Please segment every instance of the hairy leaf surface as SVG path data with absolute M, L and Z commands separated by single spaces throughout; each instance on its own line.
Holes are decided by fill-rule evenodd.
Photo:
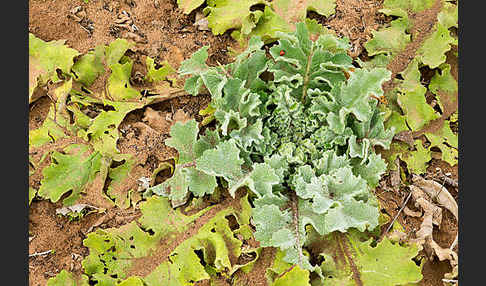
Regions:
M 213 184 L 205 185 L 190 181 L 186 175 L 190 167 L 212 178 L 219 178 L 218 183 L 234 197 L 238 188 L 247 187 L 255 196 L 252 221 L 256 228 L 255 237 L 261 245 L 277 247 L 285 252 L 284 261 L 298 265 L 303 271 L 316 270 L 302 248 L 307 239 L 307 226 L 324 235 L 336 231 L 345 232 L 352 227 L 362 231 L 375 229 L 379 214 L 376 201 L 370 191 L 378 182 L 386 167 L 385 161 L 374 153 L 374 146 L 389 148 L 394 132 L 384 126 L 384 113 L 379 110 L 376 97 L 383 95 L 382 84 L 390 78 L 390 71 L 383 68 L 357 69 L 352 64 L 352 58 L 346 54 L 350 46 L 347 41 L 328 34 L 322 34 L 312 40 L 306 23 L 297 23 L 295 31 L 279 35 L 278 43 L 270 48 L 270 60 L 265 56 L 262 40 L 257 37 L 251 38 L 247 49 L 235 57 L 232 63 L 213 67 L 206 64 L 207 47 L 201 48 L 189 59 L 182 63 L 178 73 L 193 76 L 186 81 L 185 90 L 196 95 L 204 86 L 212 96 L 211 107 L 217 124 L 213 134 L 218 134 L 216 142 L 201 152 L 195 153 L 199 132 L 195 123 L 173 126 L 168 144 L 178 149 L 179 154 L 174 175 L 163 184 L 170 184 L 178 195 L 175 199 L 166 190 L 158 193 L 170 197 L 172 201 L 183 202 L 190 191 L 198 197 L 205 189 L 213 189 Z M 296 272 L 292 272 L 284 279 L 291 279 Z M 273 76 L 260 77 L 268 72 Z M 196 191 L 196 185 L 204 187 Z M 185 168 L 178 170 L 179 164 Z

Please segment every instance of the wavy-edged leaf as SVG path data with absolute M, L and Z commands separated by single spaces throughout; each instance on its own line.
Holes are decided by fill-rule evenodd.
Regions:
M 210 131 L 208 132 L 198 140 L 197 138 L 199 131 L 196 120 L 192 119 L 184 123 L 176 122 L 172 127 L 170 133 L 171 137 L 165 140 L 166 145 L 176 149 L 179 155 L 173 176 L 161 184 L 150 188 L 148 190 L 157 194 L 169 197 L 174 208 L 185 203 L 191 191 L 195 196 L 200 197 L 206 194 L 212 194 L 217 185 L 216 177 L 214 175 L 205 173 L 195 167 L 197 159 L 204 154 L 204 151 L 215 148 L 219 141 L 219 133 Z
M 208 6 L 204 9 L 204 13 L 208 14 L 207 18 L 209 23 L 208 26 L 212 29 L 213 34 L 217 35 L 221 34 L 230 29 L 241 29 L 244 34 L 248 34 L 256 25 L 263 12 L 258 10 L 252 12 L 250 9 L 253 5 L 262 4 L 267 5 L 267 2 L 263 0 L 208 0 L 207 3 Z
M 453 133 L 450 127 L 450 120 L 445 120 L 442 127 L 438 132 L 434 133 L 430 133 L 428 132 L 424 133 L 427 138 L 431 143 L 429 149 L 433 147 L 437 147 L 441 150 L 442 156 L 442 160 L 446 161 L 451 166 L 457 165 L 458 159 L 458 135 Z
M 457 82 L 451 74 L 451 66 L 448 64 L 443 64 L 439 66 L 440 74 L 438 70 L 432 78 L 429 85 L 429 90 L 437 96 L 437 100 L 443 114 L 449 115 L 456 111 L 458 107 L 458 102 L 457 98 L 458 94 L 458 86 Z
M 368 156 L 368 160 L 363 163 L 353 165 L 353 173 L 359 175 L 367 181 L 372 188 L 377 187 L 382 175 L 386 172 L 387 166 L 385 162 L 379 154 L 372 153 Z
M 325 37 L 320 38 L 314 42 L 309 39 L 309 32 L 304 23 L 297 23 L 295 32 L 286 34 L 282 34 L 278 44 L 270 48 L 270 53 L 276 62 L 268 70 L 274 74 L 274 79 L 275 83 L 285 84 L 292 88 L 292 96 L 301 100 L 305 98 L 310 89 L 322 91 L 327 91 L 338 83 L 344 81 L 345 79 L 342 69 L 350 68 L 352 60 L 347 54 L 341 53 L 333 54 L 326 50 L 327 42 L 324 41 Z M 282 56 L 280 51 L 285 51 Z
M 158 68 L 156 68 L 155 62 L 152 58 L 148 57 L 147 56 L 146 61 L 147 73 L 144 78 L 147 81 L 151 83 L 158 83 L 163 81 L 167 79 L 167 77 L 175 72 L 175 69 L 169 64 L 167 60 L 163 61 L 160 65 L 162 65 Z
M 383 9 L 380 11 L 389 16 L 406 16 L 391 22 L 389 27 L 386 27 L 376 31 L 372 31 L 373 38 L 366 42 L 364 46 L 367 51 L 369 56 L 373 56 L 381 54 L 394 54 L 401 52 L 411 40 L 411 36 L 406 33 L 409 24 L 408 18 L 406 13 L 396 13 L 396 10 Z M 383 65 L 384 68 L 387 65 Z
M 224 85 L 227 79 L 224 76 L 214 69 L 210 69 L 205 63 L 208 57 L 208 46 L 203 46 L 188 59 L 182 62 L 178 71 L 179 75 L 193 75 L 185 81 L 184 89 L 191 95 L 198 95 L 200 90 L 204 83 L 204 85 L 213 96 L 217 97 L 221 97 L 221 93 Z
M 87 145 L 74 144 L 64 148 L 64 154 L 59 152 L 54 151 L 51 156 L 52 164 L 42 170 L 43 178 L 38 193 L 38 195 L 44 198 L 49 199 L 53 202 L 57 202 L 63 194 L 73 191 L 70 195 L 63 200 L 64 205 L 72 205 L 82 192 L 85 185 L 94 179 L 96 173 L 100 170 L 101 156 L 98 152 L 91 153 Z
M 434 32 L 424 41 L 422 45 L 417 51 L 416 57 L 424 64 L 429 66 L 432 69 L 436 68 L 440 65 L 446 61 L 446 57 L 445 53 L 451 49 L 451 45 L 457 45 L 457 39 L 452 37 L 450 32 L 447 27 L 438 22 L 436 24 Z
M 420 82 L 420 73 L 418 67 L 418 61 L 414 59 L 402 74 L 404 79 L 399 88 L 401 94 L 399 94 L 397 100 L 404 112 L 408 125 L 412 131 L 418 131 L 429 122 L 440 117 L 431 106 L 426 103 L 425 94 L 427 90 Z
M 241 167 L 243 161 L 239 156 L 239 151 L 234 140 L 232 139 L 222 142 L 217 145 L 215 149 L 207 150 L 203 153 L 203 155 L 196 160 L 196 168 L 201 171 L 209 175 L 223 177 L 229 184 L 229 188 L 233 187 L 243 175 L 243 171 Z
M 100 229 L 93 232 L 89 233 L 83 243 L 89 250 L 89 255 L 82 261 L 82 265 L 86 274 L 92 277 L 102 285 L 101 281 L 108 281 L 114 285 L 127 278 L 127 271 L 133 263 L 132 259 L 137 258 L 145 257 L 151 253 L 158 245 L 159 241 L 164 237 L 172 239 L 177 235 L 183 232 L 188 228 L 190 223 L 209 209 L 203 210 L 191 216 L 185 216 L 178 210 L 173 210 L 166 198 L 154 196 L 149 198 L 146 202 L 141 203 L 140 208 L 142 212 L 139 222 L 143 229 L 134 221 L 131 222 L 118 228 Z M 155 233 L 152 235 L 144 230 L 151 230 Z
M 35 88 L 38 84 L 43 85 L 49 80 L 56 82 L 60 81 L 56 71 L 58 69 L 62 71 L 65 75 L 69 75 L 71 73 L 71 69 L 74 63 L 74 58 L 80 54 L 79 52 L 64 45 L 65 40 L 58 40 L 46 42 L 38 38 L 33 34 L 29 32 L 29 104 Z
M 72 68 L 72 72 L 74 73 L 76 81 L 80 82 L 87 87 L 91 86 L 98 77 L 105 72 L 105 67 L 103 63 L 105 56 L 105 52 L 106 48 L 103 44 L 95 47 L 94 51 L 90 51 L 79 58 L 74 64 Z
M 325 1 L 313 0 L 298 1 L 290 0 L 276 0 L 272 2 L 272 7 L 278 15 L 279 14 L 286 22 L 294 24 L 298 22 L 303 22 L 306 18 L 308 12 L 311 11 L 315 12 L 325 17 L 329 17 L 330 15 L 334 13 L 336 5 L 334 0 L 323 0 Z
M 171 127 L 170 134 L 171 137 L 165 140 L 165 144 L 176 149 L 179 155 L 178 159 L 178 163 L 181 164 L 191 162 L 195 160 L 196 158 L 194 150 L 194 146 L 196 142 L 199 129 L 195 120 L 190 120 L 184 123 L 178 121 Z

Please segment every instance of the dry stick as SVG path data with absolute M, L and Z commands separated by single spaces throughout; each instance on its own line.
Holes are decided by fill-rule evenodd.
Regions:
M 216 61 L 218 65 L 224 72 L 229 78 L 233 78 L 220 62 L 216 60 Z
M 29 259 L 30 257 L 41 256 L 46 255 L 54 251 L 52 250 L 46 250 L 48 251 L 33 253 L 34 254 L 29 254 Z
M 410 192 L 405 201 L 398 212 L 395 216 L 394 218 L 382 236 L 383 238 L 386 235 L 391 228 L 398 217 L 403 210 L 410 198 L 412 194 L 412 192 Z

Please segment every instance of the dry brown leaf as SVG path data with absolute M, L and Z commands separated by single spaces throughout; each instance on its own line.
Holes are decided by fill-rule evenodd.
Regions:
M 419 188 L 413 185 L 412 185 L 410 186 L 409 186 L 412 192 L 412 197 L 414 198 L 416 207 L 420 207 L 424 212 L 425 213 L 424 218 L 424 220 L 429 213 L 431 216 L 432 223 L 435 225 L 440 226 L 440 225 L 442 221 L 442 209 L 429 201 L 430 200 L 427 194 Z
M 398 157 L 397 157 L 394 162 L 395 166 L 396 166 L 396 170 L 391 171 L 390 176 L 390 182 L 392 186 L 395 190 L 398 190 L 401 181 L 400 174 L 400 162 Z
M 206 31 L 210 31 L 210 29 L 208 26 L 208 21 L 206 17 L 204 17 L 204 14 L 200 12 L 197 12 L 195 17 L 195 21 L 194 26 L 195 26 L 199 29 L 198 30 Z
M 393 139 L 407 143 L 410 147 L 413 147 L 414 145 L 414 140 L 411 131 L 403 131 L 396 134 Z
M 403 210 L 403 211 L 407 216 L 414 217 L 420 217 L 422 216 L 422 212 L 420 211 L 414 211 L 409 208 L 406 205 Z
M 447 189 L 437 182 L 431 180 L 427 180 L 417 175 L 413 175 L 412 180 L 414 184 L 418 186 L 423 190 L 436 202 L 441 206 L 442 206 L 449 210 L 455 217 L 458 222 L 458 207 L 457 203 Z M 451 245 L 450 249 L 453 249 L 457 245 L 458 241 L 458 235 L 456 235 L 455 239 Z
M 148 126 L 157 131 L 162 133 L 166 132 L 169 128 L 170 127 L 170 123 L 163 117 L 161 112 L 153 109 L 149 107 L 147 107 L 144 113 L 144 117 L 142 119 L 143 122 L 146 122 Z
M 412 180 L 414 184 L 419 187 L 431 197 L 435 201 L 441 206 L 445 207 L 447 209 L 455 216 L 456 220 L 458 220 L 458 207 L 457 203 L 447 189 L 440 184 L 432 180 L 427 180 L 417 175 L 413 175 Z
M 181 121 L 179 122 L 184 123 L 191 119 L 190 118 L 188 114 L 186 113 L 181 109 L 180 109 L 176 111 L 173 117 L 174 123 L 178 121 Z
M 416 204 L 416 206 L 420 206 L 424 212 L 423 220 L 420 228 L 416 234 L 417 238 L 412 241 L 423 247 L 429 257 L 436 255 L 440 261 L 449 260 L 452 270 L 450 273 L 446 273 L 444 277 L 450 279 L 457 277 L 458 269 L 458 257 L 457 252 L 453 251 L 453 247 L 447 248 L 443 248 L 436 243 L 433 238 L 433 224 L 437 224 L 434 221 L 434 216 L 437 216 L 437 209 L 442 209 L 430 202 L 431 198 L 429 196 L 430 194 L 440 196 L 440 193 L 438 194 L 429 190 L 427 191 L 414 185 L 409 186 Z M 427 180 L 421 181 L 421 185 L 430 188 L 430 182 L 422 182 Z M 421 179 L 414 178 L 416 183 Z M 457 242 L 457 236 L 453 244 Z

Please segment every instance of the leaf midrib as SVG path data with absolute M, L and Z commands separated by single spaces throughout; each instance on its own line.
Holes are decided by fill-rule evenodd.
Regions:
M 306 69 L 304 76 L 303 88 L 302 103 L 305 103 L 305 99 L 307 94 L 307 87 L 309 83 L 309 76 L 311 64 L 312 59 L 314 51 L 314 42 L 312 42 L 311 49 L 308 56 L 307 60 L 307 64 Z

